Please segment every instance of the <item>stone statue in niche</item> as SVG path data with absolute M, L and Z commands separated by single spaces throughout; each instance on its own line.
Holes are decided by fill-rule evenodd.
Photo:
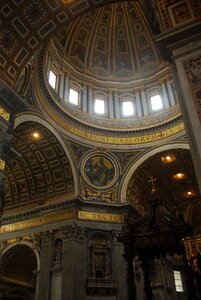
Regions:
M 62 260 L 62 240 L 59 238 L 55 240 L 54 245 L 54 254 L 53 261 L 54 263 L 58 263 L 61 264 Z

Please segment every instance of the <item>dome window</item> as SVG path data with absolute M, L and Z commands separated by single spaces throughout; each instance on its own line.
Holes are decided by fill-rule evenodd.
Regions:
M 74 105 L 78 106 L 79 102 L 79 92 L 71 88 L 70 87 L 69 96 L 69 103 Z
M 94 110 L 96 114 L 105 114 L 105 101 L 101 99 L 95 99 L 95 101 Z
M 52 88 L 55 89 L 56 89 L 57 76 L 56 75 L 52 70 L 50 70 L 49 75 L 48 81 Z
M 123 101 L 122 104 L 122 108 L 123 116 L 130 116 L 134 114 L 134 110 L 133 103 L 132 101 Z
M 154 95 L 150 97 L 151 103 L 151 107 L 153 111 L 155 111 L 159 110 L 163 108 L 163 105 L 161 97 L 159 94 L 155 94 L 157 95 Z

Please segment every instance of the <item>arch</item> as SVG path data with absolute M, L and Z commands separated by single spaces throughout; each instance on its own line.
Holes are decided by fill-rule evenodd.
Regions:
M 30 241 L 20 240 L 10 244 L 2 251 L 0 267 L 1 269 L 0 287 L 2 291 L 3 298 L 7 299 L 24 299 L 28 300 L 32 299 L 36 291 L 37 281 L 37 274 L 39 270 L 40 266 L 39 258 L 39 254 L 33 246 Z
M 34 248 L 32 243 L 28 241 L 23 240 L 19 240 L 19 241 L 14 242 L 9 245 L 5 248 L 3 249 L 1 257 L 2 256 L 3 258 L 3 256 L 7 251 L 16 246 L 21 245 L 25 245 L 32 249 L 32 250 L 34 253 L 36 257 L 37 263 L 37 270 L 35 271 L 39 271 L 40 269 L 40 256 L 38 250 Z
M 72 171 L 74 184 L 74 194 L 75 198 L 78 194 L 79 188 L 78 178 L 77 174 L 73 161 L 73 159 L 65 143 L 59 134 L 49 123 L 39 116 L 28 113 L 24 113 L 17 116 L 15 121 L 14 128 L 15 129 L 21 124 L 27 122 L 35 122 L 40 124 L 47 128 L 51 133 L 55 136 L 62 147 L 69 161 L 70 166 Z
M 154 155 L 160 152 L 167 151 L 165 150 L 179 149 L 183 149 L 190 150 L 190 147 L 188 143 L 186 142 L 184 143 L 177 143 L 165 145 L 163 145 L 148 151 L 144 153 L 134 161 L 130 168 L 123 178 L 121 183 L 120 186 L 120 203 L 125 203 L 126 201 L 126 195 L 127 187 L 131 178 L 133 174 L 140 165 L 149 158 Z

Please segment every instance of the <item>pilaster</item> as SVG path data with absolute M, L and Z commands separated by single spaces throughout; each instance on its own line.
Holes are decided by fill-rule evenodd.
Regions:
M 197 22 L 190 27 L 183 28 L 157 37 L 156 40 L 165 59 L 168 60 L 172 67 L 174 81 L 176 90 L 179 97 L 179 102 L 189 140 L 193 162 L 200 191 L 201 191 L 201 146 L 201 108 L 200 104 L 201 98 L 201 69 L 200 65 L 201 57 L 201 35 L 200 28 L 201 22 Z
M 52 232 L 48 231 L 41 234 L 41 244 L 40 261 L 41 261 L 39 277 L 38 292 L 38 298 L 35 300 L 41 300 L 39 299 L 47 300 L 49 299 L 50 283 L 50 272 L 52 253 Z

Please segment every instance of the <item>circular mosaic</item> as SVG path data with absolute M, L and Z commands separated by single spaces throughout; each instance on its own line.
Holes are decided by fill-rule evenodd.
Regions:
M 117 170 L 116 165 L 112 158 L 102 154 L 95 154 L 89 156 L 84 160 L 82 169 L 82 173 L 83 177 L 88 184 L 96 188 L 108 188 L 113 185 L 116 179 L 117 175 Z

